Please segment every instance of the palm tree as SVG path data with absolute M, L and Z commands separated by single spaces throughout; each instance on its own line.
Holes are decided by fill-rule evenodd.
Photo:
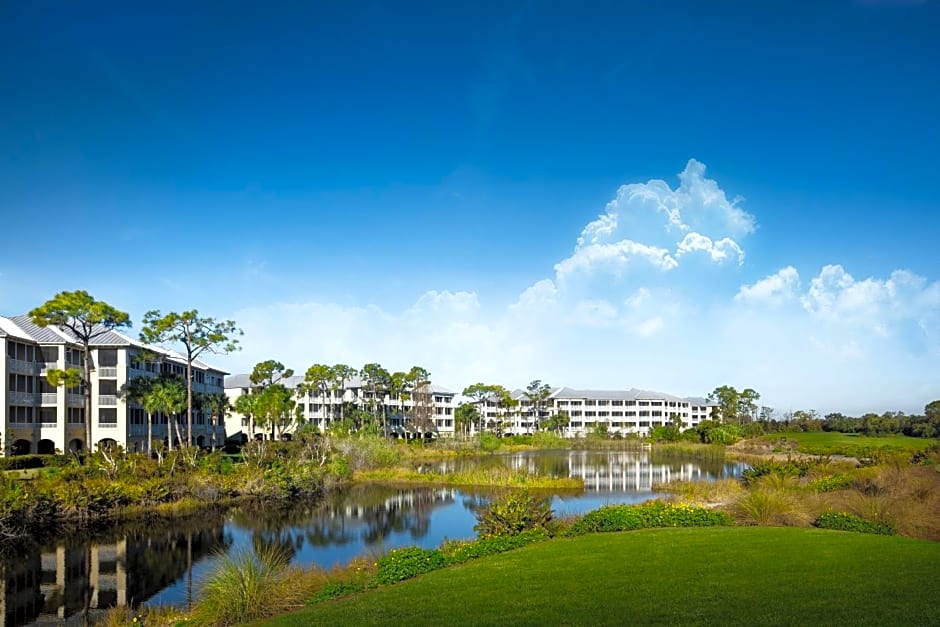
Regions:
M 210 447 L 214 452 L 216 445 L 216 428 L 225 415 L 227 409 L 231 406 L 228 397 L 222 393 L 208 393 L 201 395 L 200 401 L 203 407 L 208 410 L 210 419 L 211 432 L 210 441 Z
M 182 443 L 183 441 L 179 428 L 179 422 L 175 416 L 188 406 L 188 398 L 185 385 L 178 377 L 172 376 L 158 378 L 154 383 L 151 393 L 153 397 L 152 402 L 147 405 L 165 414 L 168 421 L 168 438 L 170 451 L 172 448 L 172 434 L 169 429 L 169 421 L 173 422 L 178 440 Z
M 247 436 L 249 440 L 254 438 L 254 420 L 257 409 L 257 405 L 258 395 L 249 392 L 238 397 L 234 404 L 235 411 L 248 418 L 249 422 L 249 432 Z

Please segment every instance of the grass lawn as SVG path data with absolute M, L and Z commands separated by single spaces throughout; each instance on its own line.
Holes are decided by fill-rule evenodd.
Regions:
M 913 452 L 924 449 L 938 441 L 937 439 L 908 437 L 902 435 L 880 436 L 868 436 L 835 432 L 790 432 L 763 436 L 764 441 L 777 442 L 784 438 L 788 441 L 798 443 L 799 450 L 804 453 L 824 455 L 833 454 L 841 454 L 851 456 L 865 456 L 873 450 L 879 449 L 898 452 L 907 451 Z
M 797 528 L 733 527 L 698 529 L 658 529 L 558 539 L 435 572 L 395 585 L 316 605 L 263 623 L 269 625 L 658 625 L 716 624 L 764 625 L 940 625 L 940 543 L 902 538 Z

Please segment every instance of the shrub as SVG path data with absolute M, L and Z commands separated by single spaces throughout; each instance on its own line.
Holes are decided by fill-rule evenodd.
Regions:
M 458 541 L 445 543 L 441 550 L 448 565 L 462 563 L 472 559 L 480 558 L 505 552 L 533 543 L 548 540 L 549 534 L 542 528 L 525 531 L 513 536 L 498 536 L 478 539 L 471 541 Z
M 525 490 L 508 493 L 500 499 L 494 500 L 486 507 L 476 512 L 477 523 L 473 528 L 481 538 L 518 535 L 524 531 L 545 527 L 552 519 L 552 512 L 549 499 L 533 497 Z
M 822 514 L 814 521 L 814 526 L 819 528 L 882 535 L 894 535 L 896 531 L 895 527 L 890 521 L 872 521 L 844 512 L 829 511 Z
M 786 462 L 781 462 L 769 460 L 755 462 L 751 467 L 742 472 L 741 478 L 745 485 L 751 486 L 758 479 L 765 476 L 773 474 L 779 477 L 806 477 L 813 465 L 809 460 L 788 459 Z
M 410 547 L 391 551 L 377 561 L 378 570 L 376 581 L 380 584 L 389 584 L 411 578 L 421 574 L 441 568 L 446 565 L 446 561 L 441 551 L 437 549 L 428 550 L 415 547 Z
M 199 603 L 193 612 L 199 623 L 215 625 L 232 625 L 266 617 L 283 610 L 297 602 L 290 593 L 288 562 L 290 557 L 281 547 L 267 546 L 256 553 L 249 550 L 221 557 L 216 568 L 203 583 Z
M 775 490 L 757 489 L 748 492 L 745 496 L 735 503 L 734 510 L 740 522 L 752 525 L 785 525 L 806 522 L 809 517 L 801 514 L 795 506 L 792 498 L 788 493 Z
M 808 484 L 808 488 L 817 493 L 834 491 L 846 489 L 852 486 L 855 480 L 852 475 L 845 473 L 837 473 L 837 474 L 820 477 L 812 481 Z
M 571 527 L 569 534 L 576 535 L 591 532 L 623 531 L 659 527 L 691 527 L 733 525 L 732 519 L 725 513 L 707 508 L 663 502 L 657 500 L 638 505 L 609 505 L 587 513 Z
M 486 432 L 482 432 L 477 437 L 477 442 L 479 449 L 488 452 L 492 452 L 498 450 L 502 444 L 499 437 L 494 434 Z

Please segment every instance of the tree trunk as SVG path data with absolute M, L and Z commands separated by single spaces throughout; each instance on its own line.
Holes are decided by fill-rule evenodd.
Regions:
M 188 354 L 187 365 L 187 375 L 186 379 L 187 387 L 187 446 L 192 444 L 193 426 L 193 402 L 192 379 L 192 358 L 191 354 Z
M 148 421 L 147 426 L 147 448 L 148 458 L 152 453 L 152 412 L 147 411 L 147 418 Z
M 83 343 L 84 347 L 83 372 L 84 379 L 83 384 L 83 400 L 84 400 L 86 448 L 89 454 L 93 451 L 92 438 L 92 415 L 92 401 L 90 375 L 91 370 L 90 365 L 90 347 L 87 341 Z

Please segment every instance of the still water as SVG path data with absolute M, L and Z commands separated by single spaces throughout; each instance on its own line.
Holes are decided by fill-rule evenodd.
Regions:
M 100 531 L 67 536 L 26 555 L 5 559 L 1 565 L 6 583 L 3 593 L 4 625 L 81 624 L 85 614 L 95 616 L 116 605 L 167 604 L 186 606 L 198 595 L 199 581 L 211 571 L 218 554 L 274 543 L 288 549 L 295 565 L 327 567 L 347 563 L 359 555 L 380 555 L 393 548 L 415 545 L 432 549 L 447 539 L 473 539 L 476 510 L 490 501 L 495 490 L 412 487 L 358 486 L 313 503 L 245 506 L 199 516 L 198 520 L 124 524 Z M 476 460 L 452 460 L 424 467 L 428 471 L 452 470 L 478 464 L 500 464 L 548 476 L 583 478 L 585 491 L 551 496 L 556 516 L 584 513 L 610 503 L 636 503 L 656 497 L 653 485 L 679 480 L 706 481 L 737 475 L 746 467 L 736 463 L 711 463 L 680 459 L 658 460 L 648 451 L 565 451 L 522 452 Z

